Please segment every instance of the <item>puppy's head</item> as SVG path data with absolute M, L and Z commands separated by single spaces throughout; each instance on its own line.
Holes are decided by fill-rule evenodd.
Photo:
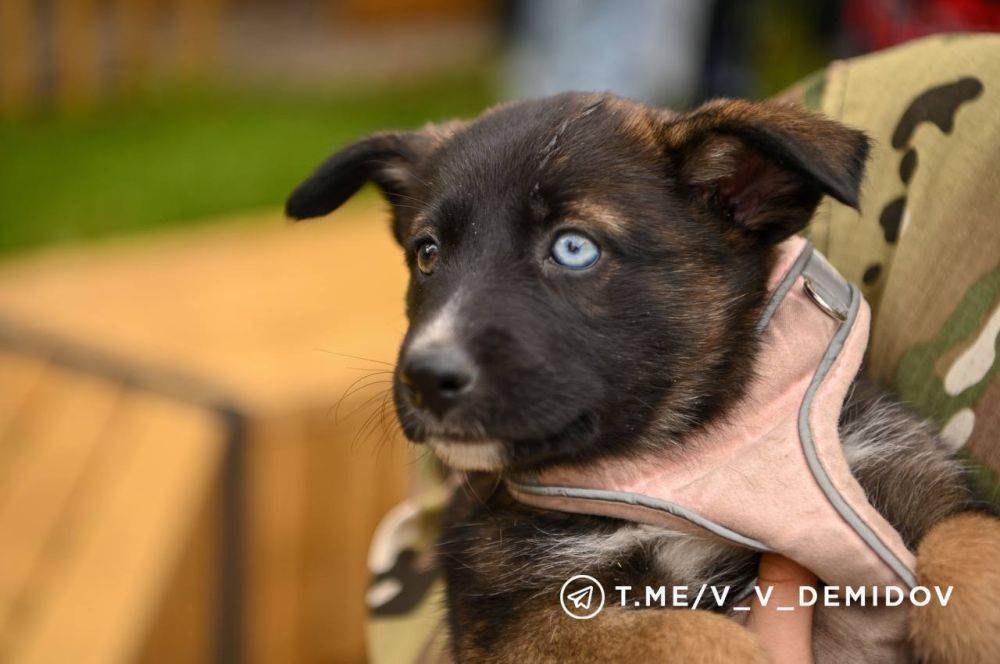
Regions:
M 472 121 L 367 137 L 333 155 L 289 197 L 286 210 L 292 218 L 314 217 L 333 211 L 370 179 L 380 187 L 394 211 L 393 230 L 412 271 L 406 303 L 410 325 L 399 354 L 394 390 L 398 414 L 408 438 L 429 444 L 446 463 L 462 469 L 526 469 L 550 463 L 584 462 L 605 454 L 626 454 L 671 442 L 714 417 L 739 395 L 749 376 L 756 341 L 753 329 L 763 301 L 774 245 L 803 228 L 824 193 L 855 206 L 868 142 L 861 133 L 790 106 L 721 100 L 679 116 L 608 95 L 571 94 L 501 106 Z

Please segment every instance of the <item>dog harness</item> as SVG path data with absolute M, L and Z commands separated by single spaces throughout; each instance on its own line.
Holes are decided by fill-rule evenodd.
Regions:
M 558 467 L 533 475 L 506 478 L 507 488 L 517 500 L 536 507 L 576 513 L 613 517 L 676 530 L 706 534 L 758 551 L 780 553 L 812 571 L 827 585 L 875 588 L 898 586 L 906 592 L 915 585 L 914 557 L 893 527 L 877 512 L 850 471 L 837 429 L 845 397 L 860 367 L 868 339 L 871 310 L 856 287 L 847 283 L 811 244 L 795 236 L 777 247 L 778 257 L 768 285 L 770 294 L 758 326 L 761 342 L 753 378 L 745 395 L 724 418 L 675 447 L 641 459 L 609 460 L 582 467 Z M 866 622 L 885 621 L 885 629 L 874 630 L 886 636 L 882 658 L 873 651 L 871 661 L 895 661 L 904 635 L 906 611 L 867 608 L 852 612 Z

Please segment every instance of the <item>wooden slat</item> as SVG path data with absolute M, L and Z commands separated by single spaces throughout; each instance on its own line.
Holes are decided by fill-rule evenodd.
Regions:
M 37 42 L 32 0 L 3 0 L 0 4 L 0 110 L 18 109 L 29 104 L 37 90 L 37 77 L 39 69 L 34 46 Z
M 176 12 L 179 63 L 181 71 L 188 76 L 202 75 L 214 67 L 225 0 L 177 0 L 174 4 Z
M 38 383 L 39 377 L 45 373 L 46 362 L 35 357 L 5 352 L 0 352 L 0 465 L 2 465 L 5 431 L 17 417 L 23 404 L 31 392 Z
M 266 418 L 256 422 L 251 430 L 246 453 L 247 489 L 246 584 L 245 597 L 247 603 L 245 633 L 249 662 L 262 664 L 303 661 L 303 634 L 304 558 L 306 476 L 308 459 L 305 424 L 300 416 Z
M 116 385 L 90 376 L 50 369 L 45 380 L 53 388 L 36 391 L 27 412 L 44 416 L 31 418 L 32 427 L 21 427 L 17 440 L 5 439 L 5 445 L 17 444 L 21 453 L 8 460 L 4 467 L 4 482 L 0 489 L 0 564 L 0 652 L 6 651 L 5 642 L 17 629 L 13 625 L 19 608 L 31 602 L 28 591 L 33 574 L 40 565 L 43 553 L 83 476 L 88 462 L 109 420 L 118 396 Z
M 17 482 L 19 474 L 29 471 L 34 465 L 34 447 L 40 441 L 47 441 L 72 429 L 74 423 L 58 416 L 59 410 L 72 399 L 80 380 L 78 375 L 53 366 L 44 361 L 24 357 L 25 365 L 13 361 L 13 372 L 24 371 L 33 375 L 36 366 L 41 372 L 31 377 L 32 385 L 14 386 L 14 392 L 27 389 L 21 396 L 20 402 L 10 411 L 10 421 L 1 433 L 0 444 L 0 505 L 4 502 L 8 493 Z M 0 383 L 7 383 L 5 378 Z M 18 382 L 16 375 L 13 381 Z
M 144 76 L 148 73 L 152 52 L 155 47 L 154 38 L 157 0 L 115 0 L 119 40 L 120 76 L 120 86 L 126 88 L 133 88 L 142 82 Z
M 100 82 L 100 44 L 98 32 L 98 0 L 52 0 L 54 22 L 53 39 L 55 59 L 56 96 L 59 103 L 67 107 L 90 103 L 96 96 Z
M 204 410 L 180 405 L 145 393 L 132 392 L 124 402 L 103 443 L 99 458 L 91 465 L 86 484 L 76 498 L 72 512 L 66 519 L 43 583 L 35 592 L 30 622 L 21 629 L 9 661 L 21 664 L 64 662 L 104 664 L 132 661 L 141 650 L 141 643 L 165 594 L 165 584 L 179 559 L 199 506 L 204 502 L 222 459 L 223 438 L 217 417 Z
M 145 637 L 142 652 L 137 659 L 137 664 L 215 664 L 217 644 L 216 633 L 220 620 L 220 549 L 222 537 L 221 485 L 217 480 L 190 537 L 180 563 L 171 573 L 167 593 L 154 621 L 150 633 Z
M 488 14 L 496 4 L 488 0 L 410 0 L 403 2 L 396 0 L 341 0 L 334 5 L 337 17 L 343 20 L 384 23 L 389 24 L 431 18 L 459 18 L 480 17 Z
M 372 533 L 385 512 L 405 497 L 407 482 L 407 446 L 383 429 L 376 410 L 379 398 L 371 405 L 363 408 L 356 417 L 338 423 L 324 410 L 305 415 L 310 426 L 307 433 L 309 456 L 307 483 L 308 491 L 305 541 L 307 549 L 306 606 L 307 653 L 309 661 L 365 662 L 363 631 L 366 614 L 365 593 L 368 580 L 367 552 Z M 366 427 L 369 416 L 376 418 Z
M 328 407 L 288 415 L 265 417 L 254 424 L 248 444 L 247 479 L 247 623 L 245 627 L 250 662 L 303 661 L 364 662 L 363 626 L 366 614 L 364 595 L 368 576 L 366 568 L 367 544 L 381 516 L 405 496 L 407 483 L 407 448 L 400 440 L 383 440 L 382 430 L 376 427 L 368 437 L 358 433 L 369 410 L 339 425 Z

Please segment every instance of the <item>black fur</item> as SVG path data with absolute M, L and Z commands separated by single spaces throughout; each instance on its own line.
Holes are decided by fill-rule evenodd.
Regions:
M 398 372 L 395 383 L 397 410 L 406 435 L 414 441 L 500 441 L 504 470 L 522 470 L 631 454 L 682 443 L 686 434 L 719 416 L 743 394 L 756 352 L 755 326 L 765 297 L 774 244 L 803 228 L 824 194 L 856 207 L 868 142 L 862 133 L 788 106 L 720 100 L 682 116 L 603 95 L 569 93 L 546 99 L 500 106 L 471 122 L 362 139 L 332 157 L 288 199 L 288 213 L 297 218 L 321 215 L 337 207 L 369 178 L 382 188 L 394 211 L 394 233 L 406 252 L 412 274 L 406 301 L 410 327 L 400 351 L 401 367 L 414 339 L 449 302 L 458 302 L 450 340 L 470 355 L 478 373 L 472 390 L 442 418 L 425 411 Z M 641 541 L 579 569 L 579 560 L 560 558 L 559 542 L 583 536 L 598 541 L 632 527 L 614 520 L 543 512 L 514 503 L 492 475 L 473 477 L 450 510 L 441 549 L 448 587 L 449 617 L 457 658 L 497 648 L 536 598 L 556 591 L 561 580 L 585 571 L 612 585 L 688 583 L 661 565 L 662 544 Z M 719 583 L 740 585 L 754 578 L 756 557 L 743 551 L 728 549 L 707 553 L 698 574 Z M 601 247 L 601 260 L 585 271 L 566 270 L 550 258 L 554 237 L 569 228 L 585 234 Z M 415 252 L 428 240 L 440 246 L 437 268 L 428 276 L 415 267 Z M 906 505 L 879 497 L 896 524 L 909 518 Z M 886 480 L 881 468 L 865 468 L 868 487 Z M 961 497 L 956 498 L 933 513 L 947 513 Z M 925 522 L 904 531 L 918 537 Z
M 481 370 L 474 393 L 440 423 L 411 406 L 406 387 L 397 381 L 396 393 L 403 430 L 416 442 L 431 436 L 464 440 L 488 437 L 505 441 L 509 467 L 523 468 L 559 459 L 582 461 L 609 454 L 620 455 L 679 436 L 716 415 L 742 392 L 754 346 L 753 325 L 765 294 L 771 244 L 804 226 L 822 191 L 856 201 L 857 157 L 868 145 L 861 133 L 839 129 L 855 148 L 843 164 L 832 163 L 820 138 L 775 128 L 765 131 L 753 117 L 726 115 L 724 107 L 678 118 L 607 96 L 566 94 L 551 98 L 503 106 L 443 136 L 423 133 L 387 134 L 361 140 L 333 156 L 292 194 L 286 209 L 294 217 L 314 216 L 335 208 L 369 177 L 382 187 L 395 210 L 395 230 L 412 265 L 415 248 L 427 237 L 441 245 L 439 267 L 431 277 L 414 270 L 406 302 L 412 327 L 400 351 L 404 357 L 410 338 L 460 289 L 463 293 L 460 340 Z M 792 211 L 760 232 L 745 232 L 717 210 L 719 195 L 692 196 L 693 185 L 702 191 L 712 183 L 690 184 L 683 155 L 713 140 L 714 136 L 744 136 L 757 161 L 797 183 L 782 209 Z M 601 263 L 582 274 L 562 269 L 547 258 L 555 233 L 567 228 L 580 229 L 602 246 Z M 616 230 L 574 211 L 597 207 L 618 222 Z M 670 133 L 688 127 L 680 139 Z

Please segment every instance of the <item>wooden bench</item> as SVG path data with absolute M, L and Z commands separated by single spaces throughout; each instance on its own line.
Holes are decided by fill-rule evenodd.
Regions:
M 365 202 L 325 222 L 288 226 L 276 213 L 200 231 L 48 252 L 0 264 L 0 662 L 362 661 L 366 545 L 378 520 L 405 493 L 410 453 L 395 431 L 387 373 L 405 326 L 401 306 L 406 271 L 381 214 Z

